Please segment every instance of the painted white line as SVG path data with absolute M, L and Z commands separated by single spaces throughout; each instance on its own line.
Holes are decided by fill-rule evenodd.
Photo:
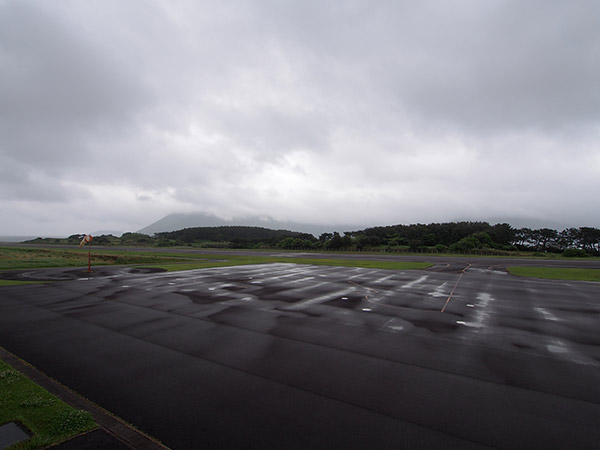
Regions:
M 410 288 L 417 284 L 421 283 L 430 277 L 427 275 L 425 275 L 416 280 L 414 280 L 400 287 L 403 289 Z
M 311 280 L 315 278 L 314 276 L 309 276 L 311 277 L 307 277 L 296 280 L 293 280 L 289 282 L 290 284 L 295 283 L 300 283 L 302 282 Z
M 579 352 L 566 342 L 560 339 L 553 337 L 548 337 L 549 342 L 546 347 L 548 351 L 558 356 L 559 354 L 561 359 L 569 361 L 578 364 L 597 367 L 600 366 L 599 362 Z
M 225 284 L 221 284 L 214 286 L 212 286 L 207 289 L 210 291 L 212 291 L 228 287 L 233 286 L 232 284 L 228 283 L 223 283 Z
M 456 321 L 457 324 L 462 325 L 467 327 L 476 328 L 482 328 L 486 326 L 481 323 L 475 322 L 460 321 Z
M 487 320 L 490 315 L 486 309 L 488 306 L 495 299 L 488 293 L 483 292 L 478 294 L 476 298 L 479 302 L 473 316 L 473 321 L 469 322 L 468 326 L 479 328 L 485 327 Z
M 388 325 L 396 318 L 394 317 L 391 318 L 382 325 L 381 328 L 385 328 L 389 326 Z M 388 328 L 392 328 L 394 327 L 390 327 Z
M 369 287 L 363 286 L 353 281 L 349 281 L 349 283 L 361 288 L 366 289 L 373 292 L 377 293 L 380 292 L 375 289 Z
M 443 284 L 435 288 L 434 291 L 428 293 L 429 296 L 436 297 L 445 297 L 449 294 L 447 294 L 442 291 L 445 291 L 445 287 L 447 284 L 447 282 L 444 282 Z
M 554 315 L 549 311 L 543 308 L 537 307 L 535 307 L 534 310 L 539 313 L 546 319 L 552 321 L 559 321 L 559 318 Z
M 381 283 L 388 280 L 389 279 L 394 277 L 396 275 L 390 275 L 379 278 L 373 282 L 375 283 Z
M 332 292 L 313 298 L 302 301 L 290 306 L 284 309 L 289 310 L 299 310 L 311 305 L 321 303 L 338 298 L 348 293 L 348 289 Z M 353 287 L 349 289 L 354 290 Z

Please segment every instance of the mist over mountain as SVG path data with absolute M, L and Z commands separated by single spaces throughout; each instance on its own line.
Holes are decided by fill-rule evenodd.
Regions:
M 185 228 L 202 227 L 235 226 L 246 226 L 261 227 L 276 230 L 280 229 L 299 232 L 308 233 L 317 237 L 324 233 L 335 231 L 348 231 L 362 229 L 364 226 L 341 224 L 331 226 L 314 224 L 307 224 L 284 221 L 278 221 L 268 217 L 263 217 L 255 216 L 234 218 L 230 220 L 223 219 L 210 213 L 195 212 L 197 213 L 176 213 L 170 214 L 136 232 L 152 235 L 156 233 L 180 230 Z
M 328 225 L 310 224 L 287 221 L 278 221 L 268 217 L 253 216 L 245 217 L 239 217 L 228 220 L 209 213 L 199 212 L 191 212 L 187 213 L 172 213 L 141 229 L 136 232 L 152 235 L 156 233 L 181 230 L 186 228 L 201 227 L 240 226 L 253 226 L 276 230 L 280 229 L 299 232 L 308 233 L 318 237 L 323 233 L 354 231 L 376 226 L 389 226 L 393 223 L 361 224 L 338 224 Z M 491 224 L 500 223 L 508 223 L 514 228 L 521 228 L 525 227 L 534 229 L 541 228 L 551 228 L 559 231 L 573 225 L 562 223 L 531 218 L 516 217 L 506 218 L 499 217 L 487 220 L 483 220 Z M 456 222 L 472 220 L 467 218 L 453 220 Z M 401 224 L 403 220 L 398 220 L 393 224 Z M 111 233 L 116 236 L 120 234 Z
M 34 239 L 37 237 L 35 236 L 14 235 L 11 235 L 7 236 L 0 236 L 0 242 L 13 243 L 22 242 L 27 240 Z
M 538 229 L 543 228 L 548 228 L 560 231 L 570 227 L 585 226 L 589 224 L 571 224 L 567 223 L 528 217 L 494 217 L 481 220 L 491 224 L 508 223 L 515 229 L 524 228 Z M 472 219 L 466 218 L 464 219 L 455 219 L 454 222 L 469 221 Z

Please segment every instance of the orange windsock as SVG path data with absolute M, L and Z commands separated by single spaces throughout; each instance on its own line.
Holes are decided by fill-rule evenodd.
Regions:
M 86 234 L 81 241 L 79 245 L 80 248 L 84 246 L 86 244 L 91 242 L 93 238 L 92 235 Z

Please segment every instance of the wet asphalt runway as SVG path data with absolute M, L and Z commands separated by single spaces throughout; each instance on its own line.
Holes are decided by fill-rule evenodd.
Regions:
M 600 433 L 600 284 L 517 278 L 507 274 L 495 260 L 448 258 L 424 271 L 394 271 L 285 264 L 233 267 L 174 273 L 132 273 L 131 269 L 99 269 L 89 277 L 79 270 L 31 272 L 24 276 L 63 280 L 55 283 L 0 288 L 0 345 L 173 448 L 271 449 L 532 448 L 599 448 Z

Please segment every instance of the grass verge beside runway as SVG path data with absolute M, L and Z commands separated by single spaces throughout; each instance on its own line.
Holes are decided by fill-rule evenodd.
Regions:
M 29 450 L 44 447 L 61 442 L 80 433 L 96 428 L 97 426 L 89 412 L 75 409 L 52 395 L 6 363 L 0 359 L 0 424 L 17 421 L 24 425 L 33 433 L 32 437 L 11 447 L 16 450 Z
M 77 267 L 86 266 L 88 262 L 88 251 L 91 252 L 91 266 L 121 265 L 152 266 L 172 271 L 254 264 L 277 263 L 289 263 L 382 269 L 398 270 L 425 269 L 433 264 L 422 262 L 375 261 L 366 260 L 303 258 L 280 256 L 253 256 L 201 254 L 189 254 L 140 252 L 96 250 L 92 247 L 81 249 L 55 249 L 15 248 L 0 248 L 0 270 L 63 267 Z
M 160 253 L 96 250 L 92 247 L 68 249 L 52 249 L 5 247 L 0 249 L 0 270 L 45 268 L 62 267 L 79 267 L 88 265 L 88 251 L 91 252 L 91 265 L 115 265 L 175 263 L 196 260 L 206 260 L 206 255 L 183 255 Z
M 559 268 L 537 267 L 527 267 L 515 266 L 513 267 L 508 267 L 508 272 L 514 275 L 524 277 L 531 277 L 549 279 L 573 280 L 580 281 L 593 281 L 600 282 L 600 269 Z

